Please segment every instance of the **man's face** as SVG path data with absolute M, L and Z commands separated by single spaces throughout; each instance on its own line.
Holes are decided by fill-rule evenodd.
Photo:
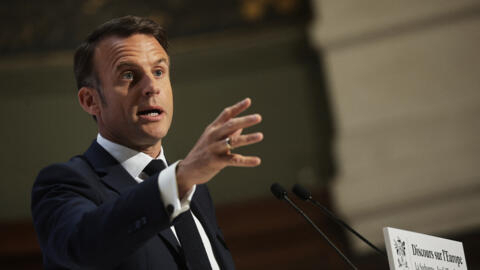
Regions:
M 96 116 L 100 133 L 106 138 L 134 149 L 140 149 L 160 143 L 160 141 L 167 133 L 171 123 L 173 114 L 173 101 L 169 70 L 169 59 L 165 50 L 153 36 L 141 34 L 135 34 L 126 38 L 116 37 L 109 37 L 101 41 L 96 48 L 94 56 L 94 65 L 101 84 L 101 89 L 105 103 L 100 102 L 99 112 Z

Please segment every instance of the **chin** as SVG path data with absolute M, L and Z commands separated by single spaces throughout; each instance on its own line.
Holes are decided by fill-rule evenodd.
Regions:
M 146 131 L 143 131 L 143 137 L 145 141 L 148 141 L 154 144 L 161 140 L 167 135 L 167 131 L 161 130 L 150 130 Z
M 139 126 L 139 129 L 137 129 L 136 133 L 138 137 L 137 138 L 144 142 L 149 144 L 152 145 L 163 139 L 167 134 L 170 126 L 168 123 L 168 126 L 165 122 L 161 123 L 157 122 L 158 123 L 151 123 L 147 125 L 143 125 Z

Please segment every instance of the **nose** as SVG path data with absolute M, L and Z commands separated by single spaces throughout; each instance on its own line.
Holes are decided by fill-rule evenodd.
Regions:
M 146 74 L 143 79 L 142 92 L 143 95 L 148 97 L 152 96 L 157 95 L 160 93 L 160 88 L 158 80 L 155 79 L 153 75 L 150 75 Z

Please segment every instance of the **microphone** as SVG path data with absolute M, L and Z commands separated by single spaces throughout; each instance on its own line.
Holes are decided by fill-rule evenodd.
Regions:
M 385 252 L 374 245 L 360 234 L 339 218 L 331 212 L 324 206 L 317 201 L 313 199 L 311 193 L 299 184 L 295 184 L 292 189 L 293 193 L 298 197 L 303 200 L 308 201 L 318 207 L 328 216 L 332 219 L 338 224 L 342 226 L 348 230 L 380 254 L 387 258 L 387 256 Z
M 290 206 L 291 206 L 307 220 L 315 229 L 328 243 L 343 259 L 352 269 L 358 270 L 353 264 L 331 241 L 318 227 L 296 204 L 291 201 L 287 194 L 287 192 L 281 185 L 277 183 L 273 183 L 270 188 L 272 193 L 276 197 L 280 200 L 284 200 L 288 202 Z

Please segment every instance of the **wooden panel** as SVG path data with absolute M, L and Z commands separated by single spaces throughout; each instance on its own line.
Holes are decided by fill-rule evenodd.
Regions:
M 16 222 L 0 222 L 0 269 L 13 269 L 20 270 L 41 269 L 41 265 L 42 261 L 40 248 L 38 244 L 35 232 L 31 221 L 20 221 Z
M 244 202 L 240 204 L 223 205 L 216 210 L 219 222 L 224 232 L 226 240 L 231 250 L 238 269 L 317 269 L 321 267 L 328 269 L 349 269 L 336 253 L 330 248 L 325 240 L 297 213 L 285 202 L 277 200 L 272 197 Z M 342 231 L 324 218 L 319 210 L 303 202 L 296 200 L 299 205 L 318 225 L 344 252 L 346 247 Z M 329 197 L 327 191 L 317 191 L 314 196 L 329 206 Z

